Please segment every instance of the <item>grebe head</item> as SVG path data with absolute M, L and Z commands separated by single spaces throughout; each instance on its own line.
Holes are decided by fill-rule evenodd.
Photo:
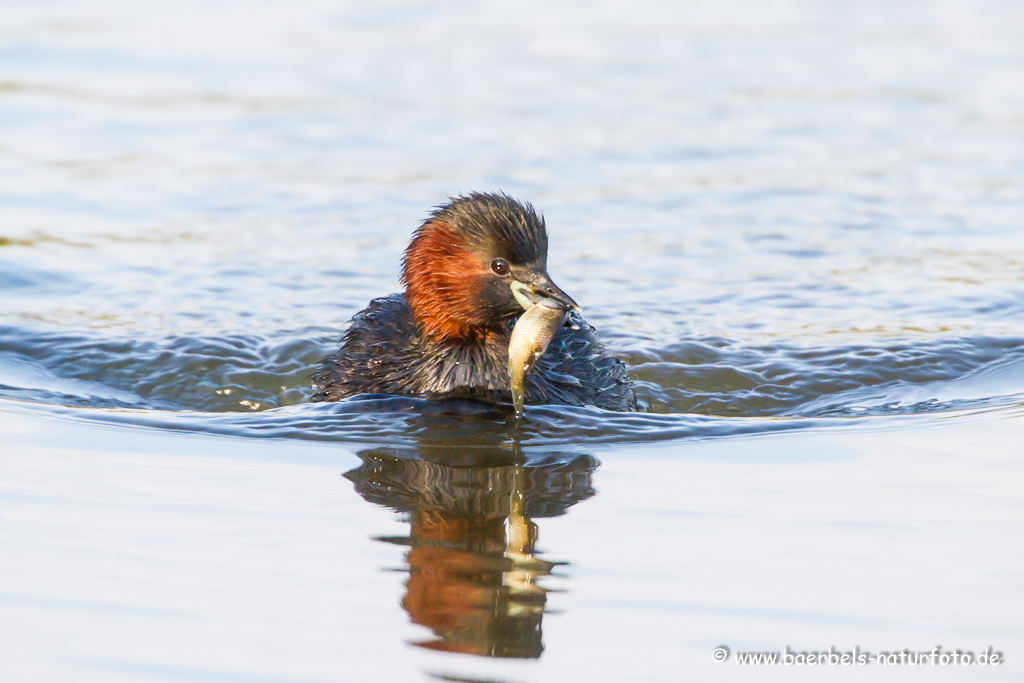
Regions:
M 505 320 L 544 299 L 550 299 L 569 309 L 578 310 L 578 305 L 552 282 L 546 271 L 547 235 L 544 221 L 529 204 L 522 204 L 504 194 L 474 193 L 458 197 L 437 208 L 415 232 L 403 258 L 402 282 L 406 285 L 406 300 L 422 332 L 433 339 L 447 341 L 480 341 L 489 330 L 500 328 Z

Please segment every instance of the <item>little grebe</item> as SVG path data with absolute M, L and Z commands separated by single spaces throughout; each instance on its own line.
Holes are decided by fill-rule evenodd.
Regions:
M 323 359 L 312 378 L 315 390 L 312 401 L 334 401 L 354 395 L 370 393 L 470 399 L 493 403 L 510 403 L 509 348 L 513 326 L 524 310 L 540 302 L 578 312 L 578 305 L 552 282 L 546 271 L 548 241 L 544 220 L 529 206 L 502 194 L 473 193 L 455 198 L 433 212 L 414 234 L 404 256 L 402 277 L 405 293 L 376 299 L 353 319 L 337 351 Z M 636 411 L 636 399 L 623 363 L 609 354 L 596 338 L 594 329 L 573 313 L 555 333 L 525 379 L 526 404 L 591 405 L 610 410 Z

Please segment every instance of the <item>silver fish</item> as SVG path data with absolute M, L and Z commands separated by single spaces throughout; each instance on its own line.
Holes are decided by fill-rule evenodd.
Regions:
M 525 398 L 525 378 L 537 361 L 546 351 L 549 343 L 564 323 L 569 312 L 563 305 L 550 299 L 542 299 L 527 310 L 516 323 L 510 338 L 508 371 L 511 381 L 511 389 L 516 418 L 521 417 Z

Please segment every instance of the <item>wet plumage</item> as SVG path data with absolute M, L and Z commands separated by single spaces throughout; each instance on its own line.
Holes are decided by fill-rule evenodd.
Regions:
M 547 236 L 543 220 L 531 208 L 504 195 L 474 194 L 458 198 L 434 212 L 415 233 L 404 257 L 402 278 L 407 292 L 375 300 L 353 319 L 337 351 L 323 359 L 312 378 L 315 391 L 313 401 L 332 401 L 358 394 L 372 393 L 472 399 L 495 403 L 510 403 L 509 346 L 513 325 L 526 308 L 540 300 L 557 301 L 567 309 L 577 306 L 546 274 Z M 612 410 L 629 411 L 637 409 L 631 383 L 623 364 L 605 351 L 591 328 L 575 312 L 556 334 L 526 379 L 525 398 L 527 404 L 591 405 Z

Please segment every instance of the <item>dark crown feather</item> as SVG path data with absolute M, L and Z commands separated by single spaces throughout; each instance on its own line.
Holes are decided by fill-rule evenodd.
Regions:
M 546 227 L 543 217 L 539 216 L 531 204 L 520 202 L 503 193 L 472 193 L 451 198 L 449 203 L 438 206 L 425 222 L 423 227 L 435 222 L 444 222 L 474 243 L 494 242 L 510 250 L 509 257 L 516 263 L 546 263 L 548 243 Z

